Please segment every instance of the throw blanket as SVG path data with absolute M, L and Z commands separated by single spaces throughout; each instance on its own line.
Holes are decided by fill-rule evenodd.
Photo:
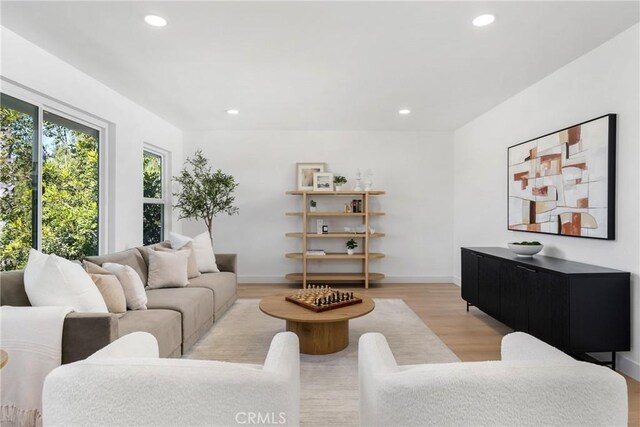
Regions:
M 62 333 L 65 316 L 74 309 L 66 307 L 18 307 L 2 306 L 0 310 L 0 348 L 8 353 L 8 361 L 5 367 L 0 370 L 1 408 L 0 424 L 5 425 L 30 426 L 38 426 L 42 424 L 42 391 L 45 378 L 50 372 L 61 364 L 62 348 Z

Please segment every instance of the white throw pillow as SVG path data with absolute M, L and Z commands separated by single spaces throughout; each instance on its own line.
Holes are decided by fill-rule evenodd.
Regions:
M 145 292 L 144 285 L 137 272 L 131 267 L 127 265 L 112 263 L 104 263 L 102 267 L 113 274 L 117 277 L 124 291 L 128 310 L 146 310 L 147 296 Z
M 188 259 L 191 251 L 173 251 L 169 252 L 152 250 L 148 252 L 149 259 L 148 278 L 147 286 L 151 289 L 178 287 L 184 287 L 188 285 Z
M 25 290 L 32 306 L 66 306 L 71 307 L 77 312 L 108 313 L 108 309 L 102 296 L 90 277 L 80 265 L 57 256 L 44 254 L 31 248 L 24 274 L 24 280 Z
M 193 250 L 195 254 L 198 267 L 198 269 L 201 273 L 212 272 L 220 272 L 217 266 L 214 252 L 212 242 L 207 232 L 202 233 L 192 239 L 186 236 L 171 232 L 170 235 L 170 241 L 173 249 L 179 249 L 189 242 L 191 241 Z

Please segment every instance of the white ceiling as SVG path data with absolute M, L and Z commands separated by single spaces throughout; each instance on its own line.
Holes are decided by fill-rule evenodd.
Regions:
M 18 2 L 2 1 L 2 25 L 30 40 L 185 130 L 223 129 L 260 130 L 273 129 L 318 130 L 453 130 L 638 22 L 638 1 L 500 2 L 158 2 Z M 158 13 L 170 22 L 164 29 L 152 28 L 142 21 L 147 13 Z M 495 13 L 497 22 L 486 28 L 472 27 L 471 20 L 481 13 Z M 229 116 L 224 112 L 231 107 L 241 110 L 238 116 Z M 411 108 L 410 116 L 398 116 L 397 109 Z

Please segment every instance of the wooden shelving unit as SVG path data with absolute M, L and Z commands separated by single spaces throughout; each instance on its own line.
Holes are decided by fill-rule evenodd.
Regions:
M 385 237 L 385 233 L 363 233 L 331 232 L 327 234 L 319 234 L 315 232 L 309 232 L 308 219 L 313 218 L 321 218 L 325 217 L 338 218 L 361 218 L 365 229 L 369 230 L 369 217 L 385 216 L 385 212 L 369 211 L 370 201 L 371 196 L 385 195 L 385 191 L 341 191 L 337 192 L 289 191 L 287 195 L 301 196 L 303 210 L 299 212 L 286 212 L 287 216 L 302 217 L 303 231 L 286 233 L 286 237 L 298 238 L 302 241 L 302 252 L 285 254 L 288 259 L 302 260 L 302 273 L 295 273 L 287 274 L 286 279 L 301 282 L 305 289 L 309 282 L 350 282 L 363 281 L 365 288 L 369 288 L 369 282 L 384 279 L 384 274 L 369 272 L 369 260 L 384 258 L 383 253 L 369 251 L 369 239 Z M 311 212 L 307 209 L 310 196 L 316 197 L 349 196 L 353 198 L 362 199 L 362 213 L 330 212 Z M 360 239 L 362 251 L 353 255 L 329 252 L 325 255 L 306 255 L 309 239 L 332 239 L 330 238 L 352 239 Z M 317 273 L 308 271 L 308 263 L 311 260 L 358 261 L 362 266 L 362 273 Z

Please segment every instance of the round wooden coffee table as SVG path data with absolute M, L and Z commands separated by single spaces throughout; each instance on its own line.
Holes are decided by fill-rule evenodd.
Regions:
M 259 306 L 261 311 L 270 316 L 281 319 L 286 320 L 286 330 L 296 333 L 299 339 L 301 353 L 316 355 L 335 353 L 346 348 L 349 342 L 349 320 L 355 318 L 363 316 L 371 312 L 375 307 L 375 303 L 371 298 L 361 295 L 354 295 L 363 300 L 362 303 L 317 313 L 285 300 L 285 295 L 264 297 Z

